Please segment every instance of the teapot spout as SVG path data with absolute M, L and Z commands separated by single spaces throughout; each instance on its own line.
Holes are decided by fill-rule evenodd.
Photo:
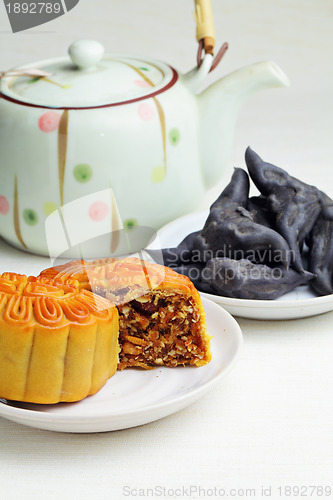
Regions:
M 265 61 L 237 70 L 211 85 L 198 96 L 199 115 L 200 123 L 201 160 L 204 174 L 206 189 L 212 187 L 220 178 L 224 168 L 228 164 L 232 143 L 232 139 L 238 112 L 245 100 L 258 90 L 269 88 L 289 86 L 288 78 L 278 65 L 271 61 Z

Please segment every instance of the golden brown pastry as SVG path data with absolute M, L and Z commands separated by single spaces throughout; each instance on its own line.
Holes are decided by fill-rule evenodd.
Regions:
M 166 267 L 144 261 L 137 258 L 127 258 L 122 260 L 112 259 L 101 259 L 90 262 L 79 260 L 44 270 L 39 276 L 63 281 L 78 280 L 80 289 L 87 289 L 105 297 L 118 306 L 119 318 L 119 336 L 120 352 L 118 369 L 136 366 L 148 369 L 154 366 L 204 365 L 211 360 L 210 338 L 206 330 L 205 314 L 199 294 L 190 280 Z
M 117 370 L 119 348 L 118 341 L 118 317 L 117 308 L 106 299 L 78 287 L 78 283 L 72 280 L 54 281 L 44 278 L 37 278 L 11 273 L 3 273 L 0 277 L 0 397 L 7 399 L 38 403 L 51 403 L 77 401 L 97 392 Z

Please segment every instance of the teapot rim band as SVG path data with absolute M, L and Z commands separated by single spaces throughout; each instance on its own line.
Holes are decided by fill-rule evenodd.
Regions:
M 35 108 L 59 110 L 80 110 L 99 109 L 129 104 L 141 101 L 147 99 L 152 98 L 168 90 L 175 85 L 179 78 L 179 73 L 171 66 L 169 66 L 172 72 L 172 76 L 169 82 L 163 87 L 149 94 L 140 96 L 135 98 L 117 102 L 98 105 L 88 106 L 57 106 L 38 104 L 18 99 L 10 96 L 4 92 L 0 91 L 0 99 L 2 98 L 12 103 Z

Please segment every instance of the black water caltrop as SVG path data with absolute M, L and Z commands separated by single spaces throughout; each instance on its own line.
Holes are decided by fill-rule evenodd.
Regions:
M 311 231 L 320 213 L 324 210 L 327 215 L 333 216 L 333 204 L 328 203 L 328 197 L 316 187 L 305 183 L 291 176 L 283 169 L 262 160 L 251 148 L 247 148 L 245 155 L 246 164 L 251 178 L 262 195 L 266 197 L 266 207 L 271 213 L 275 214 L 275 228 L 285 239 L 288 243 L 292 252 L 294 258 L 293 263 L 295 269 L 302 272 L 304 270 L 301 255 L 301 248 L 306 238 Z
M 308 284 L 320 295 L 333 294 L 333 201 L 316 187 L 307 184 L 289 175 L 285 170 L 263 161 L 255 152 L 247 148 L 245 158 L 251 179 L 259 190 L 261 195 L 249 197 L 249 175 L 242 169 L 236 167 L 230 182 L 210 208 L 209 215 L 202 230 L 190 234 L 175 248 L 163 249 L 164 263 L 190 278 L 198 289 L 204 292 L 230 297 L 257 300 L 270 300 L 275 299 L 302 284 Z
M 210 212 L 202 231 L 193 239 L 193 250 L 197 251 L 203 262 L 207 262 L 210 258 L 226 256 L 233 259 L 248 258 L 255 261 L 276 264 L 276 259 L 287 268 L 290 262 L 290 249 L 285 239 L 277 232 L 271 228 L 255 222 L 251 214 L 247 209 L 249 190 L 249 179 L 247 173 L 240 168 L 236 168 L 230 182 L 210 208 Z M 222 251 L 227 248 L 227 253 Z

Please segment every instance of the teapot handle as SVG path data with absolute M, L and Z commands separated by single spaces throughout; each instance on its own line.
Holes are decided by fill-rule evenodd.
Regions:
M 222 59 L 228 48 L 228 43 L 226 42 L 225 41 L 214 58 L 211 64 L 211 66 L 209 72 L 212 72 L 218 65 Z M 197 55 L 197 64 L 198 68 L 201 66 L 202 62 L 202 51 L 204 47 L 204 43 L 202 39 L 199 43 Z
M 199 88 L 204 81 L 210 70 L 213 62 L 213 56 L 210 54 L 206 54 L 202 60 L 200 67 L 196 66 L 190 71 L 182 76 L 183 82 L 188 89 L 193 93 L 197 92 Z
M 206 55 L 209 54 L 214 55 L 215 39 L 215 32 L 211 2 L 211 0 L 195 0 L 195 10 L 194 15 L 197 25 L 196 34 L 196 38 L 199 44 L 197 56 L 197 62 L 199 68 L 202 62 L 202 51 L 204 50 Z M 211 65 L 210 72 L 215 69 L 223 57 L 228 48 L 228 44 L 224 43 L 215 58 Z
M 214 55 L 215 39 L 215 33 L 211 0 L 195 0 L 195 10 L 194 15 L 197 27 L 196 30 L 196 38 L 198 42 L 202 44 L 206 54 Z
M 197 57 L 197 65 L 194 69 L 183 75 L 183 81 L 189 90 L 193 92 L 197 91 L 210 71 L 215 69 L 223 57 L 228 48 L 228 44 L 224 43 L 214 59 L 215 33 L 211 3 L 211 0 L 195 0 L 195 10 L 194 15 L 197 26 L 196 34 L 196 38 L 199 43 Z M 205 52 L 204 58 L 202 56 L 203 49 Z

